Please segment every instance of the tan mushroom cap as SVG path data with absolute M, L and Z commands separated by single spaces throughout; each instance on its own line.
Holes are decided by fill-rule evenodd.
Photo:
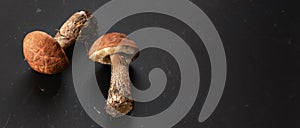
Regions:
M 38 72 L 45 74 L 55 74 L 60 72 L 67 67 L 67 66 L 69 62 L 67 57 L 65 53 L 61 47 L 56 40 L 51 37 L 51 36 L 44 32 L 38 31 L 35 31 L 28 33 L 25 37 L 23 41 L 23 50 L 24 56 L 31 68 Z
M 97 62 L 99 62 L 103 64 L 111 64 L 110 57 L 108 56 L 112 55 L 116 53 L 120 53 L 124 54 L 126 58 L 126 62 L 129 63 L 137 58 L 139 54 L 139 51 L 136 45 L 133 41 L 128 39 L 126 35 L 121 33 L 115 32 L 111 33 L 108 33 L 100 37 L 96 40 L 92 46 L 89 51 L 89 58 L 94 61 Z

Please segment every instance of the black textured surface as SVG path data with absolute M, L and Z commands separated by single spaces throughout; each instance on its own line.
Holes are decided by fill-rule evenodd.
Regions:
M 175 127 L 180 128 L 265 128 L 300 127 L 299 121 L 300 93 L 300 42 L 300 16 L 297 1 L 273 0 L 231 0 L 227 1 L 215 0 L 191 0 L 196 4 L 209 16 L 220 34 L 225 49 L 228 66 L 227 81 L 223 96 L 217 108 L 210 118 L 202 124 L 197 121 L 199 113 L 208 89 L 210 70 L 209 61 L 205 48 L 201 46 L 196 54 L 205 58 L 199 65 L 201 73 L 201 92 L 194 106 L 184 119 L 179 122 Z M 31 70 L 24 60 L 22 49 L 22 40 L 26 33 L 37 29 L 42 30 L 54 35 L 63 22 L 74 12 L 83 9 L 93 11 L 108 1 L 100 0 L 57 0 L 53 1 L 29 0 L 8 0 L 0 2 L 1 19 L 0 40 L 1 73 L 0 78 L 0 127 L 7 128 L 62 128 L 69 127 L 76 128 L 99 127 L 86 114 L 77 100 L 72 81 L 71 65 L 63 73 L 51 76 L 39 74 Z M 190 44 L 201 41 L 189 28 L 170 17 L 150 13 L 131 16 L 116 24 L 111 30 L 129 33 L 136 29 L 145 26 L 151 26 L 168 27 L 168 24 L 179 24 L 171 31 L 186 31 L 178 34 Z M 158 99 L 148 104 L 156 107 L 147 111 L 137 108 L 135 116 L 152 115 L 160 112 L 167 108 L 172 99 L 168 102 Z M 150 69 L 145 70 L 144 74 L 131 70 L 132 82 L 146 84 L 139 89 L 146 89 L 149 84 L 145 73 Z M 106 74 L 97 82 L 108 86 L 110 66 L 102 66 L 103 70 L 99 71 L 96 65 L 96 73 Z M 163 65 L 170 66 L 175 73 L 167 76 L 176 84 L 177 64 Z M 176 97 L 176 91 L 165 90 L 164 94 Z M 172 63 L 172 57 L 159 50 L 155 54 L 161 53 L 163 57 L 168 57 Z M 131 66 L 138 66 L 143 63 L 147 63 L 147 59 L 136 62 Z M 141 55 L 151 55 L 151 49 L 146 49 Z M 67 53 L 71 60 L 72 50 L 68 48 Z M 153 62 L 149 67 L 161 66 Z M 151 22 L 157 19 L 161 19 L 157 23 Z M 102 89 L 105 95 L 105 85 Z M 143 103 L 138 103 L 142 109 Z M 161 101 L 161 107 L 157 107 Z

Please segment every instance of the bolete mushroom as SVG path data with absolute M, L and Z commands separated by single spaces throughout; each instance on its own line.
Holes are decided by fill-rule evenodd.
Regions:
M 109 33 L 102 36 L 96 40 L 92 46 L 89 51 L 89 58 L 94 61 L 99 63 L 111 65 L 111 74 L 110 87 L 108 91 L 108 95 L 105 108 L 107 113 L 113 117 L 119 117 L 128 113 L 132 110 L 132 102 L 133 102 L 130 89 L 131 89 L 131 83 L 128 70 L 129 66 L 129 63 L 136 59 L 139 54 L 138 49 L 136 45 L 133 41 L 128 39 L 126 35 L 121 33 L 113 32 L 114 33 Z
M 69 62 L 67 57 L 64 51 L 67 47 L 74 43 L 79 34 L 80 30 L 89 17 L 88 11 L 81 11 L 73 14 L 62 26 L 54 38 L 53 38 L 48 34 L 44 32 L 40 31 L 35 31 L 28 33 L 25 37 L 23 41 L 23 51 L 25 59 L 28 63 L 32 69 L 40 73 L 47 74 L 55 74 L 60 72 L 64 70 L 67 66 Z
M 45 74 L 53 74 L 58 73 L 65 69 L 67 66 L 69 62 L 67 57 L 64 51 L 56 40 L 46 33 L 41 31 L 35 31 L 28 33 L 25 37 L 23 43 L 23 50 L 24 56 L 26 60 L 32 69 L 38 72 Z

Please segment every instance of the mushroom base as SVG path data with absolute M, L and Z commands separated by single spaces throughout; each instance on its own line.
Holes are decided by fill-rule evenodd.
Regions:
M 133 107 L 132 106 L 132 100 L 121 95 L 119 95 L 120 96 L 116 96 L 120 98 L 117 100 L 113 100 L 107 101 L 106 107 L 105 108 L 107 113 L 113 117 L 119 117 L 125 115 L 131 111 Z M 118 95 L 119 94 L 112 94 L 114 95 Z M 110 99 L 112 99 L 111 97 Z

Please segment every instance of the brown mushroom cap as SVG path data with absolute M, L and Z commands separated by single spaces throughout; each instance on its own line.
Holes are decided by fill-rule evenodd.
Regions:
M 116 53 L 120 53 L 124 54 L 126 58 L 126 62 L 129 63 L 137 58 L 139 54 L 138 49 L 136 45 L 133 41 L 128 39 L 126 35 L 121 33 L 115 32 L 111 33 L 109 33 L 102 36 L 97 39 L 92 46 L 89 51 L 89 58 L 94 61 L 97 62 L 99 62 L 103 64 L 111 64 L 110 58 L 109 56 Z
M 24 56 L 31 68 L 38 72 L 46 74 L 53 74 L 58 73 L 65 69 L 69 62 L 67 57 L 65 53 L 61 47 L 56 40 L 51 37 L 51 36 L 44 32 L 38 31 L 34 31 L 29 33 L 25 36 L 25 37 L 23 41 L 23 50 Z

